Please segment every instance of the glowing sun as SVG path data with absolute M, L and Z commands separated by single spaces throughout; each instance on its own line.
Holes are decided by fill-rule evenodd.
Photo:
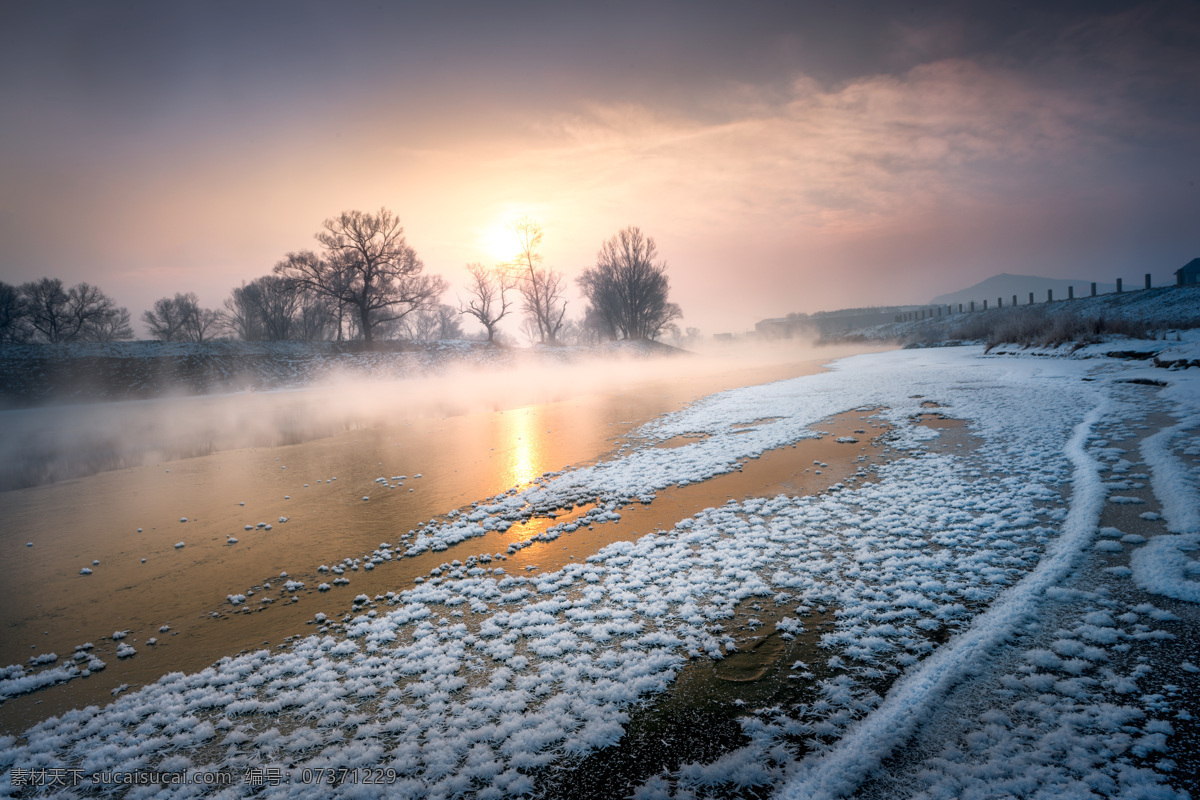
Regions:
M 499 221 L 482 230 L 480 237 L 480 248 L 488 259 L 494 264 L 513 260 L 518 250 L 518 239 L 507 221 Z

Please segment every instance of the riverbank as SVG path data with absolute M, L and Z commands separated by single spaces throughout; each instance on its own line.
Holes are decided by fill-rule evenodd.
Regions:
M 1196 723 L 1200 681 L 1195 549 L 1200 530 L 1200 377 L 1194 369 L 1159 370 L 1136 360 L 985 355 L 982 346 L 882 352 L 839 361 L 830 371 L 715 394 L 640 426 L 596 461 L 551 469 L 379 542 L 326 554 L 312 575 L 255 583 L 226 598 L 223 624 L 270 615 L 241 609 L 262 598 L 311 611 L 312 634 L 232 656 L 206 670 L 177 674 L 120 696 L 110 706 L 67 712 L 4 743 L 12 765 L 53 762 L 92 771 L 123 765 L 242 774 L 254 764 L 276 767 L 291 792 L 303 794 L 304 770 L 329 767 L 384 770 L 377 794 L 565 794 L 568 786 L 597 796 L 680 797 L 755 793 L 797 797 L 950 795 L 986 791 L 1062 794 L 1082 785 L 1100 796 L 1184 797 L 1199 770 Z M 787 464 L 797 482 L 779 492 L 760 481 L 743 499 L 710 497 L 702 509 L 664 513 L 645 536 L 616 538 L 591 554 L 572 547 L 646 509 L 651 519 L 673 492 L 744 475 L 820 438 L 845 455 Z M 295 496 L 304 488 L 342 493 L 340 503 L 319 503 L 347 531 L 358 528 L 356 509 L 397 502 L 426 479 L 379 464 L 348 488 L 317 461 L 303 476 L 268 461 L 273 493 Z M 440 562 L 408 584 L 357 593 L 356 580 L 423 557 Z M 700 745 L 664 729 L 669 708 L 706 724 Z M 169 737 L 188 757 L 145 745 L 155 737 Z M 489 548 L 499 534 L 510 534 L 503 552 Z M 542 569 L 535 554 L 563 553 Z M 512 458 L 521 463 L 523 434 L 517 433 Z

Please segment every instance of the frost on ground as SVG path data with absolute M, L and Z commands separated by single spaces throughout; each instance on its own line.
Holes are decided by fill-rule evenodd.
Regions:
M 855 408 L 892 424 L 892 446 L 906 455 L 878 468 L 877 481 L 854 488 L 839 484 L 820 496 L 757 498 L 706 510 L 665 532 L 614 545 L 551 574 L 508 575 L 483 556 L 455 562 L 409 590 L 355 599 L 356 615 L 283 649 L 232 656 L 195 675 L 172 674 L 103 708 L 77 709 L 2 742 L 3 768 L 78 766 L 85 771 L 280 767 L 287 779 L 276 786 L 227 786 L 223 796 L 310 796 L 304 769 L 352 767 L 395 769 L 394 784 L 341 784 L 332 796 L 505 797 L 534 793 L 590 755 L 620 741 L 631 712 L 668 692 L 686 663 L 726 657 L 737 644 L 729 627 L 742 604 L 755 603 L 783 637 L 814 636 L 825 664 L 794 664 L 797 681 L 809 683 L 807 702 L 746 711 L 741 723 L 747 744 L 709 763 L 689 763 L 646 780 L 636 797 L 736 796 L 753 786 L 796 797 L 845 795 L 865 784 L 928 797 L 1038 795 L 1172 797 L 1172 721 L 1185 712 L 1152 674 L 1153 647 L 1170 640 L 1174 615 L 1153 604 L 1127 602 L 1104 586 L 1069 588 L 1079 572 L 1134 550 L 1134 568 L 1106 566 L 1107 581 L 1135 588 L 1137 553 L 1164 538 L 1189 536 L 1194 504 L 1164 501 L 1160 492 L 1195 484 L 1196 476 L 1175 454 L 1195 443 L 1183 426 L 1145 456 L 1170 537 L 1111 536 L 1097 530 L 1107 496 L 1138 488 L 1103 436 L 1146 413 L 1149 389 L 1120 382 L 1142 368 L 1105 360 L 981 358 L 978 347 L 879 354 L 847 360 L 830 373 L 719 394 L 643 429 L 647 443 L 703 434 L 680 448 L 638 447 L 609 462 L 552 475 L 526 491 L 493 498 L 406 538 L 406 552 L 444 549 L 534 511 L 596 501 L 583 523 L 613 518 L 621 504 L 652 496 L 655 490 L 727 472 L 764 451 L 810 435 L 822 419 Z M 934 447 L 938 432 L 913 423 L 926 401 L 969 423 L 981 445 L 968 451 Z M 1176 371 L 1163 401 L 1182 423 L 1198 411 L 1197 379 Z M 937 715 L 947 697 L 980 703 L 978 721 L 958 729 Z M 912 740 L 930 754 L 916 770 L 899 768 L 888 758 Z M 1174 587 L 1194 581 L 1192 553 L 1175 548 L 1185 558 Z M 163 797 L 206 793 L 204 786 L 163 787 Z M 551 530 L 569 537 L 579 520 Z M 0 789 L 16 794 L 9 770 Z M 816 615 L 834 620 L 817 634 Z

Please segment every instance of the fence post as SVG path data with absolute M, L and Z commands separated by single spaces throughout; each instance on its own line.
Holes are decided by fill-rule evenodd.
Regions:
M 1034 304 L 1034 292 L 1030 292 L 1029 295 L 1029 304 L 1032 305 Z
M 1146 272 L 1145 277 L 1145 289 L 1148 289 L 1152 288 L 1151 281 L 1151 274 Z
M 1095 297 L 1097 294 L 1097 283 L 1092 281 L 1091 286 L 1091 296 Z
M 970 301 L 970 311 L 973 312 L 975 311 L 975 303 L 974 301 Z
M 1122 278 L 1116 278 L 1116 293 L 1123 293 L 1123 283 Z
M 1068 287 L 1068 299 L 1073 301 L 1074 297 L 1074 289 L 1073 285 L 1072 285 Z
M 963 313 L 963 304 L 959 303 L 961 304 L 958 304 L 958 311 L 960 314 Z
M 1053 290 L 1048 288 L 1047 293 L 1047 301 L 1048 303 L 1053 301 Z
M 1018 304 L 1018 298 L 1016 294 L 1014 294 L 1012 298 L 1012 304 L 1015 308 Z

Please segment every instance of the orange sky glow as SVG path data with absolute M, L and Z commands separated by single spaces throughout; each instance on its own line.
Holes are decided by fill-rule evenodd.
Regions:
M 290 78 L 284 66 L 262 63 L 219 34 L 192 43 L 192 59 L 160 79 L 144 74 L 163 53 L 113 66 L 98 89 L 62 66 L 65 51 L 47 45 L 109 30 L 100 12 L 81 12 L 73 20 L 9 19 L 44 48 L 14 46 L 1 70 L 8 144 L 0 161 L 0 279 L 14 283 L 47 275 L 97 284 L 138 316 L 159 296 L 194 290 L 204 305 L 218 308 L 233 286 L 267 273 L 287 251 L 310 247 L 322 220 L 348 209 L 393 209 L 426 267 L 450 280 L 452 305 L 471 262 L 495 263 L 513 243 L 505 224 L 526 214 L 543 225 L 545 262 L 572 278 L 591 265 L 602 240 L 631 223 L 655 237 L 687 325 L 709 332 L 745 330 L 764 317 L 850 306 L 920 302 L 1003 272 L 1099 280 L 1169 272 L 1200 252 L 1193 225 L 1198 208 L 1196 139 L 1200 112 L 1169 101 L 1200 80 L 1161 50 L 1164 25 L 1197 25 L 1188 5 L 1158 6 L 1161 20 L 1133 5 L 1059 20 L 1059 31 L 1029 52 L 1020 49 L 1024 31 L 994 31 L 969 19 L 886 20 L 860 32 L 850 22 L 829 20 L 851 51 L 867 38 L 894 55 L 860 54 L 828 69 L 790 32 L 750 31 L 740 46 L 769 53 L 753 70 L 743 53 L 706 66 L 702 29 L 675 31 L 674 58 L 697 75 L 664 60 L 607 80 L 572 70 L 568 41 L 540 60 L 431 57 L 425 81 L 408 70 L 404 54 L 333 58 L 329 82 Z M 424 19 L 458 55 L 479 35 Z M 107 45 L 89 40 L 87 59 L 120 61 Z M 1123 74 L 1128 85 L 1118 92 L 1105 68 Z M 583 301 L 572 295 L 568 315 L 582 315 Z M 117 109 L 99 107 L 104 93 L 115 93 Z M 1116 66 L 1096 67 L 1100 51 Z

